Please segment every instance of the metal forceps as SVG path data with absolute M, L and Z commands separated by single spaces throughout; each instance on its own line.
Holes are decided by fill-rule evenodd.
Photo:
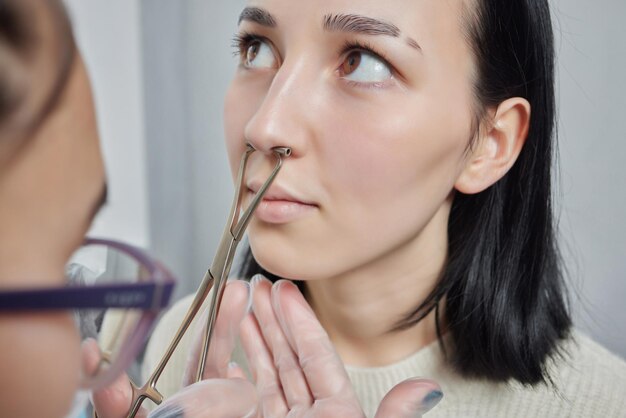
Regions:
M 203 346 L 196 376 L 194 381 L 200 381 L 205 367 L 205 363 L 218 312 L 228 276 L 238 244 L 242 238 L 256 208 L 259 204 L 282 166 L 283 158 L 291 155 L 291 148 L 279 147 L 272 149 L 277 161 L 272 173 L 253 198 L 247 209 L 240 215 L 242 200 L 245 189 L 244 185 L 246 166 L 249 157 L 255 150 L 250 144 L 247 148 L 242 158 L 237 179 L 235 196 L 226 226 L 213 261 L 205 275 L 197 291 L 194 299 L 179 328 L 170 343 L 165 353 L 147 381 L 141 388 L 132 384 L 132 404 L 127 418 L 134 418 L 143 401 L 147 398 L 158 404 L 162 403 L 163 397 L 156 388 L 156 384 L 164 369 L 182 338 L 200 309 L 211 289 L 215 288 L 211 299 L 207 323 L 204 331 Z

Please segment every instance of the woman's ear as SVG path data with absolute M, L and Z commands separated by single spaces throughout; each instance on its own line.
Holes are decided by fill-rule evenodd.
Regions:
M 455 189 L 464 194 L 476 194 L 488 188 L 502 178 L 514 164 L 517 159 L 526 140 L 528 134 L 531 110 L 529 102 L 522 98 L 517 97 L 506 100 L 499 105 L 487 129 L 481 130 L 480 136 L 468 154 L 465 166 L 455 184 Z

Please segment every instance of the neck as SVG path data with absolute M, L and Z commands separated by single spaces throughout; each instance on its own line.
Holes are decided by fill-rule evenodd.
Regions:
M 328 333 L 344 363 L 352 366 L 373 367 L 388 365 L 407 357 L 436 340 L 437 336 L 434 311 L 410 328 L 398 330 L 396 328 L 406 316 L 418 308 L 434 288 L 444 268 L 447 254 L 447 232 L 440 229 L 447 226 L 447 215 L 444 223 L 436 214 L 429 224 L 413 239 L 367 265 L 335 277 L 306 282 L 307 297 L 322 325 Z

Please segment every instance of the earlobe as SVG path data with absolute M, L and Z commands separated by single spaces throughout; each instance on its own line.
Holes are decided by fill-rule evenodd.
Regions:
M 481 130 L 480 136 L 466 158 L 465 165 L 455 184 L 455 189 L 462 193 L 469 194 L 476 194 L 488 188 L 502 178 L 514 164 L 520 153 L 528 135 L 531 111 L 529 102 L 523 98 L 515 97 L 501 103 L 496 110 L 487 127 Z

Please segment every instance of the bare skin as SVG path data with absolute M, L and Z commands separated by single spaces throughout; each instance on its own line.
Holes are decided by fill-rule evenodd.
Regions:
M 80 245 L 90 223 L 103 189 L 104 171 L 99 146 L 90 87 L 82 61 L 78 55 L 73 64 L 68 84 L 57 105 L 18 152 L 0 168 L 0 236 L 12 238 L 0 240 L 0 285 L 5 288 L 60 285 L 64 283 L 64 266 L 71 253 Z M 13 377 L 0 384 L 0 404 L 4 415 L 16 417 L 61 417 L 67 412 L 80 378 L 80 341 L 70 314 L 56 313 L 18 314 L 0 317 L 0 375 Z

